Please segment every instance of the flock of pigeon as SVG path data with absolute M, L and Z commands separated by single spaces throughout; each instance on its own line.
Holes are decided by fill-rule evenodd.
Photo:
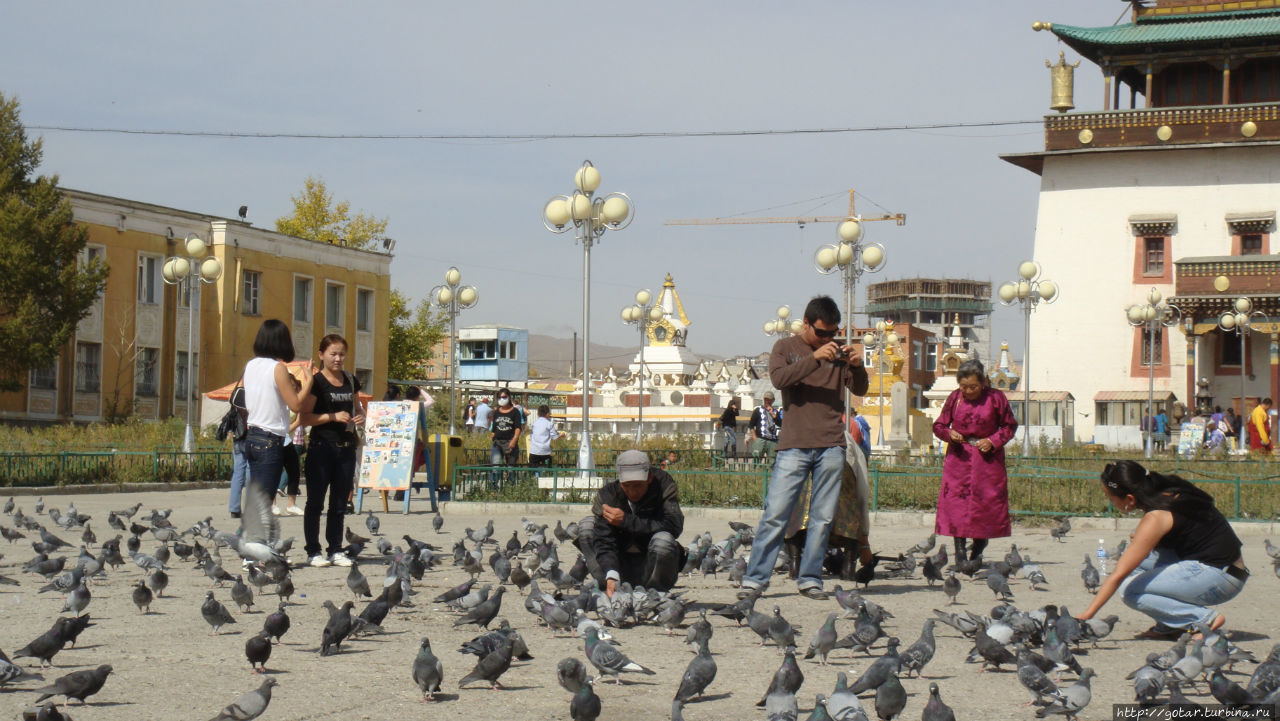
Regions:
M 297 592 L 288 554 L 293 538 L 280 538 L 278 522 L 265 512 L 266 499 L 250 494 L 240 530 L 216 529 L 210 517 L 183 529 L 170 522 L 171 511 L 133 506 L 106 514 L 112 537 L 99 541 L 91 519 L 70 504 L 64 512 L 38 501 L 29 516 L 9 498 L 0 532 L 9 543 L 30 542 L 36 554 L 20 570 L 42 582 L 0 577 L 0 584 L 37 586 L 37 594 L 60 594 L 66 599 L 51 627 L 8 656 L 0 649 L 0 691 L 33 694 L 20 718 L 47 721 L 70 718 L 57 701 L 86 703 L 110 682 L 114 666 L 105 664 L 52 677 L 58 654 L 92 631 L 93 590 L 124 578 L 139 615 L 149 615 L 153 604 L 166 603 L 171 570 L 190 564 L 174 577 L 202 589 L 198 612 L 213 635 L 246 620 L 257 604 L 274 607 L 244 641 L 244 662 L 264 680 L 212 716 L 213 721 L 250 721 L 266 712 L 277 682 L 267 665 L 286 634 L 312 634 L 319 656 L 342 656 L 345 644 L 394 633 L 392 609 L 421 609 L 478 634 L 456 649 L 475 661 L 448 663 L 458 681 L 447 685 L 446 662 L 418 632 L 408 675 L 424 703 L 459 698 L 441 689 L 499 689 L 512 664 L 534 661 L 526 637 L 536 633 L 581 639 L 581 653 L 555 663 L 555 680 L 569 693 L 567 716 L 574 721 L 594 721 L 605 711 L 596 685 L 649 675 L 673 688 L 671 720 L 682 721 L 690 703 L 721 701 L 730 694 L 708 695 L 721 663 L 745 664 L 740 633 L 753 632 L 760 646 L 773 645 L 782 657 L 772 676 L 760 679 L 759 706 L 766 721 L 798 720 L 805 673 L 825 672 L 827 664 L 852 661 L 829 692 L 804 695 L 810 721 L 890 720 L 918 713 L 923 721 L 955 720 L 940 683 L 951 676 L 929 676 L 928 668 L 939 652 L 939 637 L 978 672 L 1013 671 L 1038 719 L 1057 714 L 1073 720 L 1091 704 L 1094 672 L 1081 658 L 1122 648 L 1110 639 L 1118 617 L 1078 621 L 1064 605 L 1015 606 L 1015 595 L 1048 587 L 1044 570 L 1015 545 L 998 561 L 953 559 L 933 535 L 894 557 L 879 555 L 853 579 L 862 589 L 834 586 L 834 603 L 814 615 L 823 619 L 809 635 L 757 592 L 743 589 L 734 604 L 695 600 L 690 580 L 667 592 L 622 584 L 611 598 L 596 587 L 576 546 L 577 524 L 538 525 L 524 518 L 508 539 L 495 538 L 494 521 L 439 544 L 404 535 L 399 545 L 382 536 L 377 515 L 364 515 L 368 538 L 346 530 L 349 597 L 323 600 L 328 619 L 318 628 L 287 613 Z M 1129 676 L 1134 702 L 1148 707 L 1196 702 L 1280 704 L 1280 643 L 1261 662 L 1222 633 L 1205 629 L 1147 657 Z M 707 532 L 691 537 L 683 576 L 699 575 L 698 589 L 741 585 L 754 528 L 733 521 L 720 541 Z M 935 609 L 906 648 L 894 633 L 894 613 L 873 600 L 871 586 L 921 580 L 920 588 L 938 587 L 949 610 L 963 594 L 967 603 L 984 603 L 988 591 L 995 605 L 986 615 Z M 652 633 L 683 635 L 692 655 L 678 682 L 647 667 L 645 637 Z M 413 585 L 443 571 L 468 578 L 424 604 Z M 1099 572 L 1086 555 L 1080 576 L 1087 590 L 1097 588 Z M 445 536 L 443 515 L 430 517 L 435 540 Z M 1280 547 L 1264 544 L 1280 576 Z M 1059 541 L 1071 531 L 1065 519 L 1050 534 Z M 777 573 L 788 572 L 787 554 L 779 554 Z M 1235 665 L 1253 664 L 1247 682 Z M 373 585 L 363 569 L 380 568 Z M 79 534 L 79 555 L 66 539 Z M 576 558 L 565 570 L 560 553 Z M 724 708 L 705 717 L 727 717 Z M 714 636 L 730 633 L 723 646 Z

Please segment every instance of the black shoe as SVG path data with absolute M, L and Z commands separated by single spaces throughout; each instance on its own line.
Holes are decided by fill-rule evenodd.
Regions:
M 235 511 L 231 512 L 230 513 L 231 518 L 236 519 L 240 519 L 242 515 L 241 512 L 233 512 Z
M 829 595 L 825 591 L 820 588 L 814 587 L 799 590 L 800 595 L 813 600 L 823 601 L 828 599 Z

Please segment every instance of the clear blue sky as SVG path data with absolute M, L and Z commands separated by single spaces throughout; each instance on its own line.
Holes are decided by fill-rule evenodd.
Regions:
M 909 3 L 602 3 L 596 4 L 367 2 L 11 4 L 0 27 L 0 92 L 19 98 L 26 125 L 172 130 L 356 134 L 551 134 L 811 129 L 1037 119 L 1048 112 L 1049 76 L 1043 60 L 1058 58 L 1056 37 L 1029 29 L 1033 20 L 1110 26 L 1128 6 L 1115 0 L 958 2 L 929 0 Z M 888 248 L 888 267 L 875 280 L 926 274 L 1006 281 L 1031 253 L 1039 178 L 996 157 L 1043 147 L 1039 124 L 1003 127 L 742 137 L 539 140 L 381 140 L 241 139 L 30 131 L 45 138 L 44 172 L 56 172 L 68 187 L 227 216 L 247 204 L 250 222 L 270 228 L 310 173 L 323 178 L 336 197 L 391 221 L 387 233 L 398 240 L 392 285 L 415 298 L 422 298 L 452 264 L 480 289 L 481 302 L 461 323 L 502 322 L 565 338 L 580 327 L 582 249 L 542 228 L 540 212 L 549 196 L 572 191 L 573 171 L 587 158 L 601 168 L 604 191 L 625 191 L 636 201 L 637 220 L 593 249 L 593 341 L 623 346 L 637 340 L 617 315 L 639 287 L 659 288 L 666 272 L 673 273 L 691 320 L 690 349 L 720 355 L 761 352 L 770 344 L 759 328 L 782 302 L 799 309 L 813 293 L 840 294 L 838 278 L 813 272 L 812 253 L 835 238 L 834 226 L 664 227 L 664 219 L 737 215 L 843 214 L 849 187 L 865 195 L 859 210 L 906 212 L 908 224 L 869 223 L 869 237 Z M 1084 62 L 1078 70 L 1076 104 L 1081 110 L 1101 107 L 1099 70 Z M 1007 339 L 1020 357 L 1022 330 L 1018 315 L 1001 308 L 995 316 L 993 342 Z

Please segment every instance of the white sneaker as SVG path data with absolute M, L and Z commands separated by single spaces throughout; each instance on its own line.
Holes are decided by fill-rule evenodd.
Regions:
M 319 568 L 331 566 L 331 561 L 321 554 L 317 554 L 310 557 L 308 565 Z
M 295 516 L 300 516 L 304 515 L 304 511 L 300 508 L 295 505 L 291 505 L 285 509 L 285 514 Z
M 343 567 L 349 567 L 353 565 L 352 560 L 346 556 L 344 552 L 337 552 L 331 556 L 330 561 L 333 565 Z
M 273 516 L 278 516 L 282 515 L 280 510 L 277 506 L 273 505 L 271 508 L 271 512 Z

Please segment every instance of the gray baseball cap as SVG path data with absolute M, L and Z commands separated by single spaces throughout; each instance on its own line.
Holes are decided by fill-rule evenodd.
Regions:
M 649 479 L 650 461 L 648 456 L 645 452 L 638 450 L 627 450 L 618 455 L 616 462 L 617 475 L 620 482 L 643 481 Z

